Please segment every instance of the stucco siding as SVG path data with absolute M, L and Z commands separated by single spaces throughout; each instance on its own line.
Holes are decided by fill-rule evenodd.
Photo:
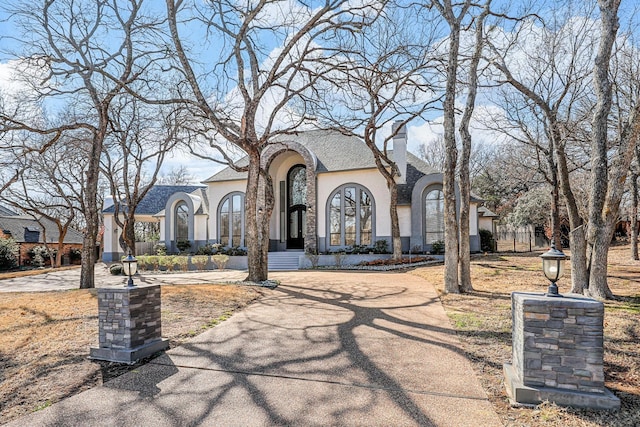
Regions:
M 211 241 L 218 240 L 217 230 L 218 210 L 220 203 L 225 196 L 233 192 L 240 192 L 245 193 L 246 189 L 246 180 L 237 180 L 235 181 L 214 182 L 208 183 L 208 193 L 210 204 L 210 213 L 208 222 L 209 226 L 209 240 Z
M 375 169 L 365 170 L 327 173 L 318 175 L 318 237 L 323 240 L 326 236 L 326 208 L 328 199 L 333 191 L 338 187 L 344 184 L 353 183 L 358 184 L 366 188 L 370 191 L 375 203 L 375 234 L 383 236 L 391 234 L 390 220 L 388 212 L 388 207 L 390 202 L 389 193 L 384 179 L 380 173 Z

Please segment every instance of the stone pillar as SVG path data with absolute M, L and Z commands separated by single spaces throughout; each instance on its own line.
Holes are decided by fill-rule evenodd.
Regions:
M 505 383 L 511 404 L 537 404 L 547 400 L 563 406 L 603 409 L 619 409 L 620 400 L 604 387 L 603 354 L 603 327 L 604 305 L 600 302 L 579 295 L 569 294 L 562 297 L 548 297 L 543 294 L 513 292 L 512 297 L 513 345 L 513 363 L 504 365 Z
M 99 324 L 99 348 L 90 348 L 90 358 L 131 364 L 156 352 L 167 349 L 169 345 L 167 340 L 161 338 L 161 290 L 159 285 L 142 287 L 120 288 L 98 288 Z

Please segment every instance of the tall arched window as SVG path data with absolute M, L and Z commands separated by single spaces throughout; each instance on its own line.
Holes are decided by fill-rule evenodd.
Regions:
M 304 249 L 304 239 L 306 232 L 306 214 L 307 192 L 306 169 L 305 165 L 295 165 L 289 171 L 287 175 L 287 210 L 288 224 L 287 249 Z
M 373 228 L 375 211 L 373 199 L 369 191 L 362 186 L 355 184 L 347 184 L 340 187 L 333 192 L 329 199 L 327 210 L 329 237 L 329 246 L 372 245 L 374 238 L 374 232 Z
M 438 186 L 427 189 L 425 193 L 425 201 L 424 205 L 425 211 L 425 244 L 431 244 L 434 242 L 444 240 L 444 198 L 442 188 Z
M 219 242 L 224 246 L 244 246 L 244 194 L 238 192 L 229 194 L 221 201 L 218 213 L 218 228 Z
M 174 214 L 175 222 L 174 226 L 175 234 L 175 241 L 185 241 L 189 240 L 188 208 L 187 204 L 183 201 L 176 203 L 175 210 L 175 216 Z

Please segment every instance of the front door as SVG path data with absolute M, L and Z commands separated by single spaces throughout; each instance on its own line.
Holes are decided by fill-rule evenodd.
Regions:
M 302 205 L 297 205 L 289 208 L 288 219 L 289 217 L 288 226 L 288 230 L 287 249 L 304 249 L 304 237 L 306 226 L 306 207 Z
M 306 169 L 304 165 L 295 165 L 289 171 L 287 177 L 287 249 L 304 249 L 304 238 L 306 231 Z

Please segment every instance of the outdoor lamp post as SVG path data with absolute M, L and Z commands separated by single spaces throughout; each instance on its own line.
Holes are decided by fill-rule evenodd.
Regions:
M 546 277 L 550 282 L 546 296 L 553 297 L 559 297 L 563 296 L 558 293 L 558 288 L 556 282 L 561 278 L 564 273 L 564 262 L 567 257 L 562 251 L 557 249 L 553 240 L 552 240 L 550 250 L 541 255 L 543 267 L 543 271 Z
M 122 260 L 124 270 L 125 274 L 129 277 L 126 287 L 133 287 L 135 286 L 133 281 L 132 276 L 136 274 L 137 270 L 137 259 L 131 255 L 130 250 L 128 256 Z

